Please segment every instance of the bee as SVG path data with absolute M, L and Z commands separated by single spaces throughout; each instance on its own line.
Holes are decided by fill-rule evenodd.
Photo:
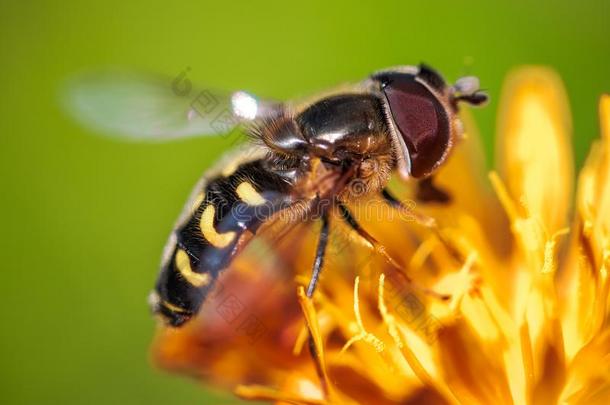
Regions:
M 396 173 L 403 181 L 418 181 L 421 199 L 444 201 L 451 197 L 433 185 L 432 176 L 446 159 L 463 132 L 457 111 L 461 102 L 479 106 L 488 99 L 475 77 L 464 77 L 449 86 L 438 72 L 423 64 L 418 66 L 399 66 L 378 71 L 358 83 L 314 97 L 307 102 L 262 100 L 245 91 L 227 92 L 204 91 L 195 101 L 182 96 L 192 88 L 188 81 L 169 83 L 135 76 L 111 74 L 80 79 L 72 92 L 71 107 L 79 119 L 107 133 L 138 140 L 164 140 L 188 136 L 218 134 L 239 126 L 251 139 L 250 146 L 221 160 L 196 186 L 166 245 L 159 275 L 150 299 L 151 309 L 173 327 L 179 327 L 195 316 L 212 290 L 220 274 L 255 235 L 260 226 L 273 220 L 280 213 L 292 213 L 297 221 L 322 221 L 310 281 L 305 293 L 312 297 L 324 265 L 331 212 L 338 212 L 342 221 L 372 244 L 377 242 L 360 225 L 346 204 L 368 195 L 378 194 L 389 204 L 398 207 L 401 203 L 386 187 L 391 175 Z M 221 110 L 221 114 L 208 114 L 210 101 Z

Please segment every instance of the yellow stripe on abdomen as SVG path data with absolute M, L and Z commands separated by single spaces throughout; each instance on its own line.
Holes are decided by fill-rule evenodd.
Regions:
M 161 304 L 171 311 L 177 313 L 181 314 L 184 313 L 188 313 L 188 310 L 181 308 L 170 303 L 166 301 L 163 301 Z
M 235 239 L 236 235 L 234 231 L 223 233 L 218 233 L 214 227 L 215 207 L 210 203 L 205 209 L 201 215 L 200 224 L 200 229 L 205 239 L 212 245 L 217 248 L 223 248 L 227 246 Z
M 210 275 L 206 273 L 197 273 L 192 270 L 190 260 L 188 254 L 182 249 L 178 249 L 175 256 L 175 265 L 179 273 L 192 285 L 196 287 L 202 287 L 210 283 Z
M 256 206 L 265 204 L 266 200 L 262 197 L 260 193 L 258 193 L 250 183 L 245 181 L 238 185 L 236 189 L 236 193 L 240 199 L 250 205 Z

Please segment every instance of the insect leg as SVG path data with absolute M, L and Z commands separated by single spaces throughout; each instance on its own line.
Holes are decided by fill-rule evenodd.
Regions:
M 316 255 L 314 261 L 313 267 L 312 274 L 306 293 L 307 297 L 310 298 L 312 297 L 316 287 L 324 262 L 324 258 L 329 235 L 329 217 L 327 212 L 321 216 L 322 224 L 320 234 L 316 251 Z
M 447 250 L 455 259 L 458 263 L 465 263 L 465 258 L 443 234 L 440 230 L 435 219 L 433 218 L 406 206 L 386 188 L 384 188 L 381 194 L 385 201 L 392 207 L 402 212 L 410 218 L 413 218 L 418 224 L 431 230 L 443 244 Z
M 393 266 L 399 275 L 409 284 L 427 294 L 442 300 L 446 300 L 450 298 L 448 295 L 439 293 L 435 291 L 420 285 L 408 276 L 406 275 L 404 267 L 397 263 L 387 252 L 386 248 L 371 235 L 358 223 L 349 210 L 344 204 L 338 202 L 337 205 L 341 216 L 347 224 L 371 245 L 375 251 L 383 256 L 389 264 Z
M 338 202 L 337 205 L 341 216 L 344 221 L 355 231 L 371 245 L 375 251 L 383 256 L 387 262 L 398 270 L 403 270 L 403 267 L 392 258 L 387 252 L 385 247 L 381 244 L 358 223 L 349 210 L 343 203 Z
M 407 206 L 396 197 L 386 188 L 384 188 L 381 193 L 384 200 L 392 207 L 400 211 L 410 218 L 412 218 L 419 224 L 434 231 L 435 233 L 438 232 L 437 224 L 435 219 L 422 214 Z
M 307 299 L 311 299 L 313 295 L 323 267 L 326 249 L 328 243 L 329 231 L 329 216 L 327 211 L 321 217 L 322 224 L 314 261 L 312 273 L 306 292 Z M 316 367 L 316 372 L 318 376 L 324 392 L 328 394 L 327 378 L 325 375 L 324 370 L 320 356 L 315 344 L 313 336 L 310 331 L 308 342 L 309 351 Z
M 442 188 L 434 184 L 434 177 L 428 177 L 418 182 L 417 185 L 416 200 L 423 202 L 437 203 L 444 204 L 451 202 L 451 197 L 449 193 Z

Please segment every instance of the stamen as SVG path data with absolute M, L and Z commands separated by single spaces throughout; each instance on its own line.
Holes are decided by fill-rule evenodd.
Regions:
M 520 328 L 520 337 L 521 349 L 525 381 L 526 392 L 532 392 L 532 388 L 534 387 L 534 364 L 529 327 L 527 320 L 524 321 Z
M 458 403 L 457 399 L 448 387 L 435 381 L 425 368 L 411 349 L 404 341 L 399 331 L 395 316 L 390 314 L 385 303 L 384 294 L 385 274 L 382 273 L 379 278 L 378 291 L 378 308 L 384 322 L 388 328 L 388 332 L 396 344 L 405 360 L 418 379 L 425 385 L 434 387 L 446 397 L 451 399 Z
M 505 185 L 499 176 L 497 172 L 491 171 L 488 175 L 493 188 L 502 206 L 510 219 L 511 223 L 514 223 L 520 216 L 512 198 L 511 198 Z
M 439 243 L 437 237 L 433 235 L 428 238 L 421 243 L 413 254 L 409 264 L 409 268 L 414 269 L 419 269 L 423 267 L 423 265 L 434 249 Z
M 485 309 L 497 330 L 503 341 L 506 345 L 508 338 L 512 336 L 515 330 L 513 319 L 506 311 L 498 301 L 496 297 L 489 287 L 483 286 L 480 290 L 480 297 Z
M 321 385 L 327 399 L 331 399 L 332 395 L 330 381 L 327 372 L 325 361 L 324 351 L 322 339 L 320 332 L 317 316 L 312 300 L 306 296 L 305 291 L 303 286 L 299 286 L 297 290 L 297 294 L 300 306 L 305 317 L 306 324 L 310 334 L 311 344 L 312 356 L 316 365 L 316 369 L 319 375 Z
M 394 340 L 397 346 L 402 350 L 403 344 L 398 333 L 395 321 L 395 317 L 389 313 L 385 304 L 384 297 L 384 292 L 385 274 L 382 273 L 379 277 L 378 296 L 378 307 L 384 321 L 388 327 L 389 333 Z
M 389 313 L 384 300 L 384 287 L 385 275 L 381 274 L 379 279 L 378 296 L 378 307 L 383 320 L 388 328 L 388 332 L 403 355 L 403 356 L 415 374 L 424 384 L 432 384 L 432 378 L 419 361 L 415 355 L 403 341 L 398 330 L 395 317 Z
M 464 296 L 472 291 L 473 287 L 472 282 L 469 282 L 468 285 L 459 286 L 463 288 L 461 288 L 456 291 L 452 291 L 452 297 L 449 304 L 450 309 L 453 313 L 457 313 L 457 310 L 462 301 Z M 466 261 L 461 268 L 458 273 L 458 279 L 467 279 L 470 271 L 474 263 L 477 258 L 477 254 L 474 252 L 468 256 Z
M 301 352 L 309 336 L 309 332 L 307 328 L 308 327 L 302 327 L 299 332 L 292 350 L 293 355 L 298 356 Z
M 339 353 L 341 355 L 352 345 L 358 341 L 363 341 L 374 347 L 377 352 L 381 353 L 384 349 L 384 343 L 378 338 L 372 334 L 366 331 L 362 321 L 359 304 L 358 290 L 359 288 L 359 279 L 358 275 L 355 279 L 354 288 L 354 310 L 356 321 L 356 325 L 359 332 L 347 341 Z
M 501 204 L 508 216 L 511 224 L 511 229 L 520 242 L 529 262 L 528 268 L 533 269 L 542 269 L 546 258 L 544 249 L 545 244 L 548 239 L 544 225 L 539 218 L 533 217 L 529 214 L 529 210 L 525 201 L 521 201 L 519 206 L 517 206 L 496 171 L 489 172 L 489 178 Z M 561 235 L 564 229 L 557 232 Z
M 543 274 L 554 274 L 556 270 L 555 257 L 555 248 L 557 243 L 557 239 L 561 236 L 563 236 L 569 233 L 569 229 L 570 228 L 566 227 L 554 233 L 549 240 L 545 243 L 544 256 L 544 263 L 541 272 Z

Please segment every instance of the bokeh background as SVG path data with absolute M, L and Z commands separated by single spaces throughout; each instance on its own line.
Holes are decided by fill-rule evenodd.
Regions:
M 502 79 L 513 65 L 542 64 L 553 66 L 565 80 L 574 116 L 576 162 L 581 165 L 590 141 L 599 134 L 596 113 L 598 94 L 610 90 L 610 6 L 608 1 L 444 1 L 304 2 L 204 1 L 116 0 L 96 1 L 2 1 L 0 5 L 0 205 L 1 220 L 0 331 L 0 403 L 13 404 L 204 404 L 236 403 L 230 396 L 206 391 L 190 381 L 151 368 L 147 350 L 155 327 L 146 306 L 146 296 L 155 279 L 161 248 L 192 184 L 228 145 L 225 139 L 192 139 L 169 144 L 128 144 L 95 136 L 63 114 L 59 98 L 62 81 L 76 73 L 107 66 L 122 66 L 174 76 L 190 66 L 193 81 L 229 89 L 244 88 L 263 95 L 281 98 L 307 94 L 344 81 L 358 80 L 373 70 L 390 65 L 428 62 L 452 80 L 463 74 L 477 74 L 493 98 L 487 108 L 475 112 L 490 157 L 493 148 L 494 120 Z

